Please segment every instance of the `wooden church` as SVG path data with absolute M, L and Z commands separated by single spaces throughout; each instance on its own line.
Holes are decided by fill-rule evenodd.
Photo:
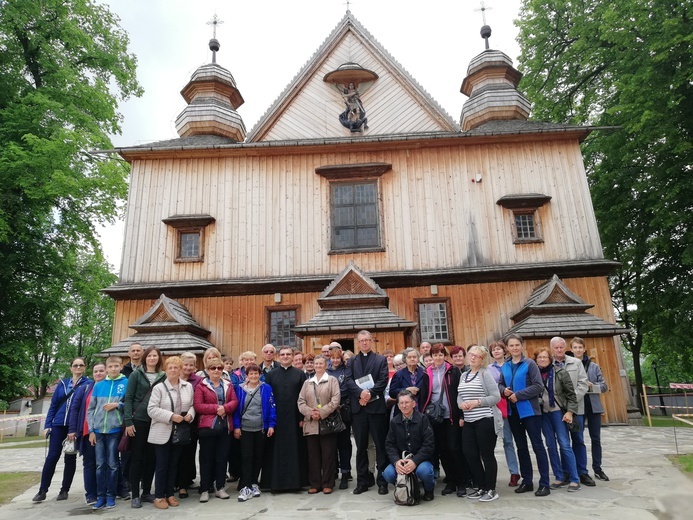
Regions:
M 556 335 L 586 337 L 588 353 L 601 365 L 610 388 L 603 397 L 608 423 L 625 423 L 627 394 L 617 335 L 624 330 L 615 325 L 607 277 L 617 263 L 604 259 L 579 144 L 593 128 L 529 121 L 530 103 L 517 88 L 521 75 L 503 52 L 487 49 L 471 61 L 460 91 L 467 96 L 458 125 L 348 11 L 339 24 L 248 134 L 237 110 L 244 100 L 231 73 L 216 62 L 217 40 L 210 41 L 214 61 L 197 69 L 181 92 L 188 105 L 175 121 L 180 138 L 116 150 L 132 166 L 120 281 L 104 291 L 116 300 L 113 346 L 107 352 L 126 353 L 130 342 L 159 345 L 168 355 L 187 350 L 200 353 L 212 345 L 233 356 L 269 342 L 313 351 L 334 340 L 352 349 L 354 333 L 364 328 L 373 332 L 377 350 L 400 349 L 426 341 L 454 345 L 485 344 L 514 330 L 525 336 L 529 351 Z

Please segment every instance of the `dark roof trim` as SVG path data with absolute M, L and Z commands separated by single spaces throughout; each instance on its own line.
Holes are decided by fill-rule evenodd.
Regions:
M 392 169 L 392 164 L 388 163 L 372 162 L 373 163 L 349 164 L 329 165 L 317 167 L 315 173 L 330 180 L 357 178 L 366 177 L 379 177 L 386 173 Z
M 534 193 L 530 193 L 528 194 L 517 194 L 505 195 L 499 199 L 496 203 L 501 206 L 508 209 L 539 208 L 550 201 L 552 197 L 547 195 Z
M 188 227 L 204 227 L 215 221 L 215 218 L 207 214 L 201 214 L 197 215 L 174 215 L 161 220 L 162 222 L 177 229 Z
M 621 264 L 611 260 L 594 259 L 573 261 L 469 267 L 418 271 L 397 271 L 373 273 L 367 273 L 382 289 L 429 285 L 447 285 L 504 282 L 509 281 L 545 280 L 556 274 L 564 278 L 574 278 L 608 276 Z M 322 292 L 334 279 L 335 274 L 326 275 L 259 278 L 247 278 L 149 283 L 118 283 L 102 290 L 106 294 L 117 300 L 148 299 L 157 299 L 162 292 L 171 298 L 286 293 Z

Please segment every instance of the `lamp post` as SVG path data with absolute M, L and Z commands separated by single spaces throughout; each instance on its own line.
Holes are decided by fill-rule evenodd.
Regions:
M 667 415 L 666 409 L 664 403 L 663 397 L 661 393 L 661 389 L 657 370 L 657 365 L 656 361 L 653 361 L 651 365 L 654 371 L 655 375 L 656 383 L 657 385 L 660 403 L 660 410 L 663 415 Z

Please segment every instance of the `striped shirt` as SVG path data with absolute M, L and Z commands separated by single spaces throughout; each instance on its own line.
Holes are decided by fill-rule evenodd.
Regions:
M 476 401 L 487 397 L 486 392 L 482 383 L 481 374 L 481 370 L 474 374 L 467 372 L 462 375 L 458 388 L 458 395 L 461 396 L 463 402 L 472 401 Z M 463 411 L 464 421 L 472 422 L 489 417 L 494 417 L 491 408 L 487 406 L 480 406 L 472 409 Z

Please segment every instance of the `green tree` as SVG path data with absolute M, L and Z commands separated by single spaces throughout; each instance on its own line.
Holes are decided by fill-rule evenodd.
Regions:
M 142 93 L 135 76 L 136 58 L 127 52 L 128 37 L 118 26 L 118 18 L 104 7 L 87 0 L 7 0 L 0 3 L 0 296 L 0 398 L 13 398 L 30 383 L 35 383 L 35 361 L 42 356 L 61 363 L 60 357 L 45 356 L 45 352 L 61 340 L 65 325 L 72 323 L 68 309 L 79 308 L 77 302 L 69 302 L 80 282 L 75 277 L 88 271 L 81 269 L 77 259 L 101 258 L 95 224 L 114 221 L 126 194 L 127 165 L 121 162 L 96 160 L 88 150 L 111 148 L 109 136 L 120 131 L 119 101 Z
M 622 127 L 619 131 L 594 133 L 583 145 L 589 181 L 605 254 L 623 264 L 611 280 L 613 300 L 619 319 L 633 331 L 623 336 L 624 346 L 632 352 L 637 387 L 640 392 L 642 356 L 649 353 L 679 368 L 677 374 L 693 379 L 693 175 L 693 31 L 691 3 L 678 0 L 613 0 L 609 1 L 525 0 L 518 22 L 521 51 L 520 66 L 524 74 L 521 86 L 535 104 L 534 117 L 558 122 Z

